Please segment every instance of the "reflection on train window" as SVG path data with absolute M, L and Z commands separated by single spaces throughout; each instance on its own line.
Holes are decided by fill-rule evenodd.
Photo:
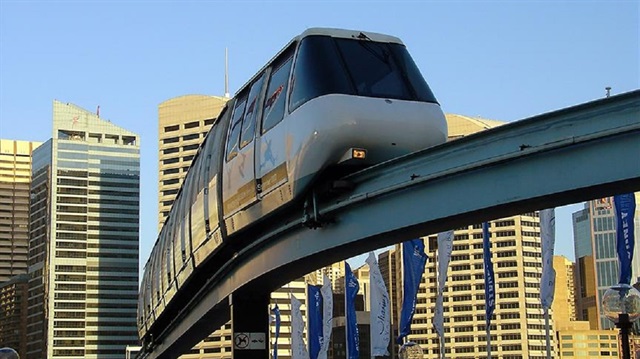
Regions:
M 409 87 L 403 81 L 402 76 L 387 46 L 373 43 L 368 41 L 358 41 L 338 39 L 336 42 L 356 88 L 356 93 L 360 95 L 376 97 L 388 97 L 406 99 L 412 99 L 412 94 Z
M 263 80 L 264 76 L 261 75 L 259 79 L 252 85 L 249 95 L 248 103 L 245 116 L 242 122 L 242 131 L 240 139 L 240 148 L 242 148 L 248 144 L 252 141 L 255 133 L 255 128 L 256 118 L 258 106 L 257 101 L 258 101 L 258 97 L 262 88 Z
M 235 157 L 238 152 L 239 137 L 241 129 L 241 121 L 243 116 L 246 103 L 246 96 L 239 99 L 237 102 L 234 110 L 228 137 L 227 140 L 226 157 L 228 161 Z
M 265 97 L 265 102 L 263 112 L 263 118 L 262 133 L 267 131 L 283 119 L 285 107 L 286 90 L 288 87 L 288 82 L 292 61 L 292 57 L 290 56 L 273 71 L 269 83 Z
M 309 36 L 302 41 L 299 48 L 293 75 L 294 80 L 290 101 L 290 112 L 311 99 L 328 94 L 342 94 L 437 103 L 436 99 L 404 46 L 399 44 L 375 42 L 366 40 L 340 39 L 318 36 Z
M 331 93 L 337 93 L 350 94 L 354 92 L 347 76 L 344 75 L 343 66 L 341 62 L 332 38 L 321 36 L 311 36 L 302 40 L 299 47 L 293 74 L 294 81 L 292 91 L 290 97 L 290 106 L 289 111 L 292 111 L 304 103 L 314 98 Z

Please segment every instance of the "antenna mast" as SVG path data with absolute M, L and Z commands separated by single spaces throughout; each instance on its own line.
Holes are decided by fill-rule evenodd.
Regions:
M 229 49 L 225 48 L 225 96 L 226 98 L 230 98 L 229 88 L 228 83 L 228 50 Z

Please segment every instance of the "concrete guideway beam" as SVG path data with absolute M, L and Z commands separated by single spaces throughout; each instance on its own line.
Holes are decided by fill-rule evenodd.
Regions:
M 254 285 L 259 293 L 272 290 L 315 269 L 358 254 L 413 238 L 492 219 L 627 192 L 640 191 L 640 91 L 635 91 L 515 122 L 384 163 L 348 177 L 356 186 L 353 192 L 319 206 L 321 215 L 334 221 L 319 229 L 311 230 L 302 226 L 299 218 L 283 218 L 280 224 L 238 255 L 232 263 L 216 275 L 211 287 L 205 290 L 187 307 L 181 319 L 160 342 L 148 357 L 173 357 L 196 343 L 228 320 L 230 311 L 227 298 L 238 289 L 250 293 Z

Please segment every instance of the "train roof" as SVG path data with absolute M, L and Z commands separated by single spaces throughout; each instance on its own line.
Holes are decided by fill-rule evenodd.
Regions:
M 307 29 L 294 40 L 300 40 L 308 36 L 318 35 L 342 38 L 364 39 L 379 42 L 385 42 L 403 44 L 403 43 L 399 38 L 392 36 L 379 33 L 364 31 L 333 28 L 328 28 L 316 27 Z

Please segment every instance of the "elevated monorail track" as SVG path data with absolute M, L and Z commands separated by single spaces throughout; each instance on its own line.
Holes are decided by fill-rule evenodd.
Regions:
M 155 340 L 151 351 L 142 356 L 150 358 L 176 358 L 230 319 L 229 298 L 258 290 L 271 291 L 319 267 L 368 251 L 416 237 L 510 215 L 563 205 L 621 193 L 640 190 L 640 90 L 623 94 L 528 118 L 389 161 L 343 178 L 354 188 L 340 195 L 319 201 L 315 218 L 323 225 L 316 229 L 306 228 L 302 212 L 283 214 L 270 221 L 252 244 L 239 250 L 234 258 L 211 276 L 209 280 Z

